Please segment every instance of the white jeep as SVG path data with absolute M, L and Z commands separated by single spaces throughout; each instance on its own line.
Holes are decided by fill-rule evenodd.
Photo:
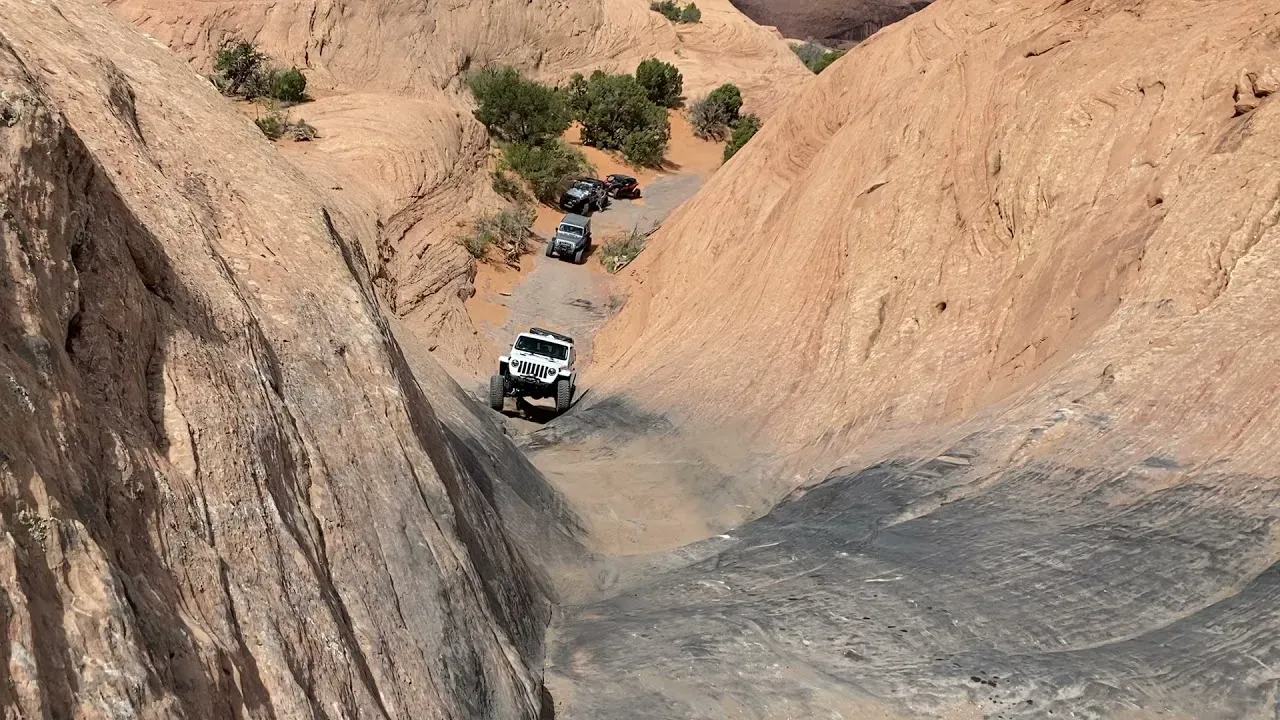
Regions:
M 572 338 L 540 328 L 532 328 L 527 332 L 518 335 L 508 355 L 499 358 L 499 373 L 490 377 L 489 404 L 494 410 L 503 411 L 506 397 L 527 398 L 555 398 L 557 412 L 564 412 L 569 409 L 576 387 L 575 352 Z

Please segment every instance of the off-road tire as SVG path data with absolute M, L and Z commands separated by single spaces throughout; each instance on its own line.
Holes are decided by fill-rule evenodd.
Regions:
M 505 403 L 505 380 L 503 376 L 499 374 L 493 374 L 490 379 L 488 400 L 490 407 L 497 411 L 503 411 Z
M 554 251 L 554 241 L 548 241 L 547 246 L 544 254 L 548 257 L 553 257 Z
M 586 246 L 585 244 L 577 250 L 573 256 L 573 260 L 574 264 L 582 264 L 585 262 Z
M 570 408 L 573 392 L 573 388 L 569 378 L 559 378 L 556 382 L 556 409 L 558 413 L 564 413 Z

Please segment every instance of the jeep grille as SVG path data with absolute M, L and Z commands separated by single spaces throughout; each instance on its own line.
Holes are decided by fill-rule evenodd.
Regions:
M 537 363 L 524 360 L 516 360 L 509 363 L 514 374 L 533 378 L 544 381 L 548 380 L 556 374 L 556 368 Z

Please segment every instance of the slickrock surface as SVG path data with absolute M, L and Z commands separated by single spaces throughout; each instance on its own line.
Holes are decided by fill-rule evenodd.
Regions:
M 425 395 L 378 307 L 366 258 L 377 252 L 377 238 L 327 205 L 322 194 L 202 77 L 99 4 L 77 0 L 5 0 L 0 15 L 0 329 L 0 572 L 7 681 L 0 685 L 0 706 L 8 718 L 535 718 L 540 714 L 543 631 L 551 610 L 545 586 L 521 549 L 533 537 L 542 552 L 574 553 L 572 516 L 539 511 L 539 526 L 524 523 L 536 505 L 554 506 L 546 487 L 520 488 L 519 467 L 498 479 L 491 466 L 507 462 L 496 427 L 468 423 L 443 399 L 441 417 L 426 398 L 458 392 L 446 377 L 424 377 Z M 508 512 L 513 535 L 501 531 L 498 510 Z
M 593 399 L 545 434 L 540 452 L 566 454 L 594 442 L 621 456 L 643 442 L 671 448 L 718 439 L 758 458 L 731 471 L 671 480 L 689 506 L 722 509 L 757 490 L 763 466 L 782 495 L 814 469 L 846 465 L 765 517 L 667 557 L 679 569 L 617 578 L 604 599 L 567 611 L 557 622 L 553 690 L 564 718 L 998 717 L 1272 717 L 1280 657 L 1277 431 L 1280 426 L 1280 342 L 1274 317 L 1280 285 L 1280 11 L 1271 2 L 1067 2 L 956 0 L 938 3 L 871 38 L 808 85 L 661 230 L 630 272 L 634 297 L 598 340 Z M 666 519 L 639 503 L 614 508 L 637 526 Z

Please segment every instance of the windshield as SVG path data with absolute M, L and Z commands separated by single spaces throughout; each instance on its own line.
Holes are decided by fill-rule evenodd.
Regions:
M 577 236 L 581 236 L 583 232 L 582 228 L 566 224 L 559 225 L 559 232 L 565 234 Z
M 580 182 L 573 186 L 574 189 L 583 192 L 588 192 L 592 189 L 592 185 L 585 183 Z
M 520 351 L 551 358 L 557 360 L 566 360 L 568 349 L 565 345 L 528 336 L 520 336 L 515 343 L 515 349 Z

